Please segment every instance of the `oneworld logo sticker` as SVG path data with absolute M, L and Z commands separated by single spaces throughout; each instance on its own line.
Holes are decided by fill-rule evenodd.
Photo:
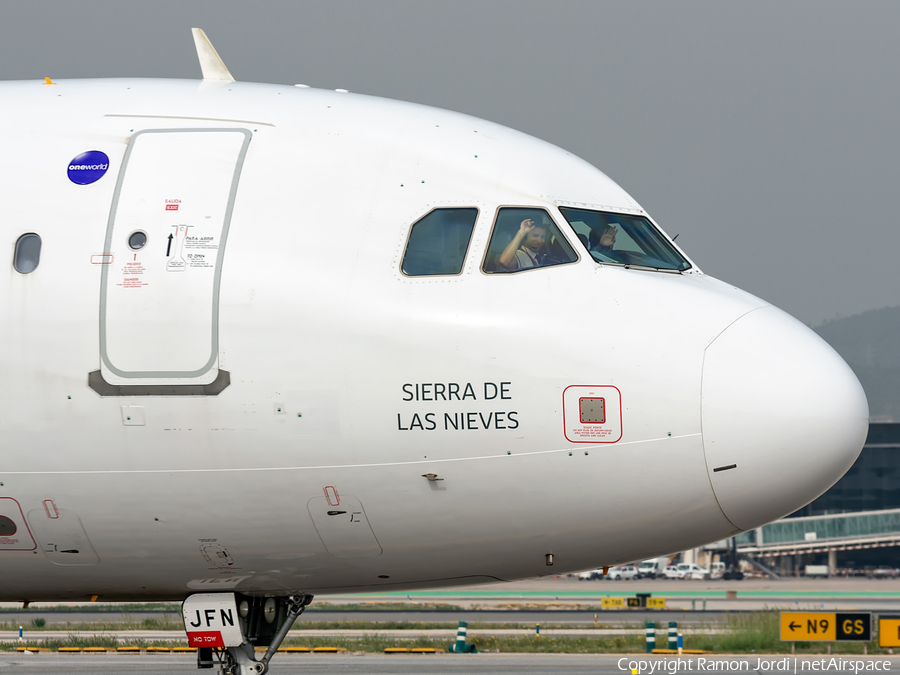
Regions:
M 93 183 L 99 180 L 107 171 L 109 167 L 109 158 L 103 151 L 91 150 L 80 154 L 71 161 L 68 167 L 68 178 L 74 183 L 80 185 L 85 185 Z

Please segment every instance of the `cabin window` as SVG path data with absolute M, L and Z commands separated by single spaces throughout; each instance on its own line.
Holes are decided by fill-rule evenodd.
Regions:
M 478 213 L 477 208 L 441 208 L 432 211 L 412 225 L 401 267 L 403 274 L 410 276 L 424 276 L 457 275 L 462 271 L 467 251 Z
M 560 207 L 560 211 L 589 251 L 594 260 L 601 263 L 670 271 L 680 271 L 688 269 L 692 266 L 646 217 L 619 214 L 564 207 Z
M 578 257 L 545 210 L 532 208 L 501 208 L 498 213 L 482 270 L 487 273 L 511 273 L 539 267 L 545 267 L 569 263 L 577 261 Z
M 33 272 L 38 266 L 40 260 L 41 244 L 41 239 L 39 235 L 31 233 L 21 235 L 15 244 L 13 264 L 16 271 L 22 274 L 27 274 Z

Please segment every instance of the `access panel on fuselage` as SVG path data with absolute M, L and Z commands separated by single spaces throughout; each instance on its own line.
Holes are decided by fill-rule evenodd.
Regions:
M 218 304 L 223 255 L 243 160 L 252 134 L 244 129 L 164 129 L 139 131 L 131 138 L 119 177 L 107 227 L 101 285 L 100 320 L 101 373 L 106 382 L 116 385 L 161 384 L 209 384 L 218 376 Z

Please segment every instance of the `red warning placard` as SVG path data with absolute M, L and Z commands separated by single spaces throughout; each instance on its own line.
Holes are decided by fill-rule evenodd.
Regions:
M 220 631 L 206 631 L 202 632 L 187 632 L 189 646 L 194 647 L 225 647 L 224 641 Z

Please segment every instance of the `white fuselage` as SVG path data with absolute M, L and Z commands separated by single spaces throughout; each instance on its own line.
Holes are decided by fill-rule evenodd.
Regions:
M 0 84 L 0 116 L 6 159 L 0 172 L 4 211 L 0 249 L 9 266 L 0 290 L 0 514 L 16 524 L 16 532 L 0 538 L 0 600 L 177 599 L 202 589 L 274 593 L 410 588 L 506 580 L 612 565 L 678 551 L 761 525 L 806 504 L 842 476 L 863 446 L 868 415 L 863 391 L 847 366 L 813 332 L 767 303 L 700 272 L 666 273 L 596 264 L 557 210 L 561 205 L 643 215 L 641 207 L 605 175 L 568 152 L 502 126 L 448 111 L 352 94 L 272 85 L 149 80 Z M 119 174 L 131 143 L 177 129 L 227 137 L 231 156 L 243 152 L 226 231 L 210 230 L 219 248 L 192 248 L 178 228 L 222 220 L 190 208 L 206 199 L 224 209 L 231 172 L 179 194 L 151 171 Z M 505 205 L 546 208 L 580 257 L 575 263 L 502 275 L 480 271 L 495 215 Z M 438 207 L 475 207 L 480 211 L 461 275 L 407 278 L 399 269 L 411 224 Z M 619 392 L 620 427 L 601 437 L 578 436 L 562 408 L 569 387 Z M 79 185 L 66 176 L 71 159 L 89 150 L 109 156 L 108 173 L 94 183 Z M 39 233 L 43 244 L 37 270 L 21 275 L 12 266 L 15 243 L 24 233 Z M 187 266 L 214 251 L 219 278 L 199 267 L 178 271 L 162 232 L 171 232 Z M 115 195 L 136 214 L 149 213 L 147 223 L 111 219 Z M 230 380 L 220 391 L 192 396 L 177 387 L 210 385 L 223 371 Z M 175 142 L 170 170 L 197 173 Z M 146 246 L 134 252 L 124 236 L 136 228 L 150 235 Z M 211 366 L 194 371 L 187 354 L 202 354 L 212 343 Z M 89 386 L 89 374 L 98 372 L 110 390 Z M 120 395 L 131 382 L 150 393 Z

